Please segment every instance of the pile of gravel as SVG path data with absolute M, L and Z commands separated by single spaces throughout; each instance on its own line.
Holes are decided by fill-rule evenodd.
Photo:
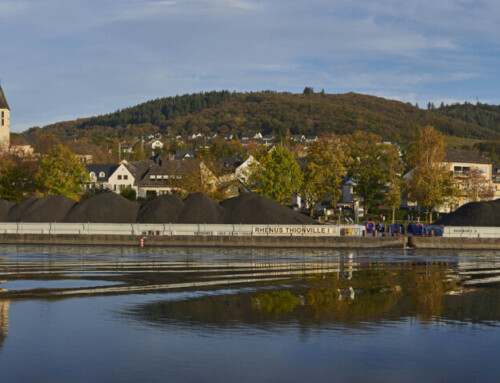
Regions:
M 462 206 L 455 211 L 446 215 L 434 223 L 436 224 L 450 226 L 479 226 L 500 227 L 500 198 L 494 201 L 476 202 L 469 203 Z
M 177 223 L 195 223 L 218 224 L 224 223 L 224 209 L 214 200 L 205 194 L 203 193 L 190 194 L 190 195 L 184 199 L 184 208 L 177 219 Z
M 21 218 L 31 205 L 37 201 L 37 198 L 33 197 L 30 198 L 25 200 L 19 203 L 12 206 L 8 213 L 6 218 L 6 222 L 22 222 Z
M 63 222 L 71 222 L 110 223 L 135 223 L 139 209 L 139 203 L 132 202 L 118 194 L 111 192 L 106 193 L 101 193 L 91 197 L 77 204 L 69 211 Z
M 137 218 L 137 223 L 175 223 L 185 206 L 182 200 L 172 195 L 161 195 L 151 200 L 140 208 Z
M 225 210 L 224 223 L 231 224 L 316 224 L 316 221 L 277 202 L 266 198 L 257 194 L 252 193 L 248 193 L 222 201 L 221 205 Z
M 10 209 L 15 205 L 15 203 L 2 199 L 0 199 L 0 222 L 6 222 L 7 217 Z
M 30 198 L 18 204 L 14 204 L 5 200 L 0 200 L 0 221 L 9 222 L 62 222 L 83 223 L 87 222 L 96 223 L 149 223 L 234 224 L 316 224 L 314 220 L 302 214 L 292 210 L 274 201 L 253 193 L 244 194 L 218 203 L 207 195 L 202 193 L 191 194 L 183 201 L 172 195 L 164 195 L 157 197 L 139 208 L 139 204 L 130 201 L 119 195 L 111 192 L 96 195 L 78 203 L 71 199 L 61 195 L 44 197 L 40 199 Z M 495 204 L 497 213 L 495 214 L 491 206 L 485 208 L 484 216 L 495 217 L 498 223 L 493 224 L 489 221 L 481 224 L 475 223 L 453 223 L 457 225 L 500 226 L 498 220 L 500 216 L 500 200 L 496 200 Z M 466 205 L 452 214 L 459 214 Z
M 46 196 L 29 203 L 16 214 L 17 221 L 26 222 L 62 222 L 69 211 L 77 203 L 73 199 L 60 195 L 49 195 L 51 196 Z

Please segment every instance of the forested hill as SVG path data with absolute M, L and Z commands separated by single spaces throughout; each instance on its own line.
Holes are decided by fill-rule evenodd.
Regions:
M 454 104 L 445 106 L 441 106 L 434 110 L 441 114 L 486 128 L 496 132 L 496 133 L 500 133 L 500 106 L 477 103 L 478 104 L 473 104 L 466 102 L 463 104 Z
M 479 118 L 463 121 L 460 114 L 447 113 L 443 108 L 424 110 L 406 103 L 371 96 L 352 93 L 335 95 L 319 93 L 304 94 L 279 93 L 270 91 L 250 93 L 210 92 L 157 99 L 132 107 L 101 116 L 53 124 L 42 128 L 33 128 L 26 132 L 29 136 L 42 133 L 50 133 L 61 136 L 93 137 L 100 134 L 110 137 L 138 136 L 158 132 L 176 134 L 187 134 L 197 132 L 241 133 L 254 132 L 273 133 L 279 135 L 294 134 L 317 135 L 327 131 L 343 134 L 358 130 L 369 131 L 398 142 L 404 142 L 410 139 L 413 133 L 420 127 L 431 125 L 447 135 L 492 140 L 500 138 L 498 119 L 485 123 Z

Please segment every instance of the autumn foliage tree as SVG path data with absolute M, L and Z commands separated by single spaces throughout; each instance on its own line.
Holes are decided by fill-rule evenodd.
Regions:
M 494 191 L 493 186 L 484 173 L 477 167 L 473 167 L 466 173 L 464 178 L 462 181 L 462 185 L 466 185 L 468 187 L 464 188 L 465 194 L 469 201 L 476 202 L 482 200 L 486 200 L 490 199 L 494 197 Z
M 299 191 L 302 184 L 302 174 L 299 166 L 295 159 L 294 154 L 283 145 L 277 145 L 272 149 L 260 155 L 258 159 L 260 165 L 253 167 L 250 183 L 254 185 L 256 192 L 266 197 L 284 204 L 290 204 L 293 198 Z
M 381 137 L 374 134 L 361 132 L 357 132 L 347 138 L 348 141 L 349 153 L 351 159 L 348 169 L 349 175 L 355 179 L 357 184 L 354 190 L 363 198 L 364 212 L 368 212 L 369 208 L 385 200 L 387 191 L 389 186 L 398 187 L 397 179 L 401 174 L 403 169 L 400 161 L 398 151 L 390 144 L 383 143 Z M 390 193 L 393 197 L 396 188 Z
M 64 195 L 73 199 L 77 199 L 82 189 L 82 185 L 88 180 L 88 175 L 85 169 L 79 162 L 77 158 L 67 147 L 61 145 L 57 145 L 48 152 L 47 156 L 41 160 L 40 167 L 35 177 L 41 195 Z
M 456 196 L 458 191 L 449 172 L 443 164 L 445 156 L 445 143 L 442 134 L 437 131 L 431 126 L 427 126 L 426 128 L 422 129 L 410 143 L 406 160 L 411 169 L 408 180 L 405 185 L 405 192 L 409 201 L 416 201 L 429 212 L 429 221 L 432 222 L 432 213 L 434 208 L 448 202 Z
M 35 179 L 35 175 L 38 169 L 38 161 L 34 158 L 23 153 L 18 153 L 11 151 L 0 153 L 0 198 L 18 203 L 27 198 L 34 195 L 37 189 L 37 185 Z
M 307 155 L 307 166 L 304 173 L 304 180 L 302 188 L 302 194 L 310 207 L 311 215 L 315 206 L 325 200 L 331 198 L 334 205 L 341 197 L 341 181 L 346 172 L 345 165 L 347 161 L 345 146 L 339 137 L 333 134 L 328 134 L 321 137 L 308 148 Z

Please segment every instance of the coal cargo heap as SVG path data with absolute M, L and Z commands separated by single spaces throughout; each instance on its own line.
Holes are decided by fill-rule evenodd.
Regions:
M 224 223 L 231 224 L 304 224 L 306 225 L 317 224 L 313 219 L 282 205 L 279 203 L 254 193 L 248 193 L 220 202 L 225 211 Z
M 17 217 L 18 221 L 23 222 L 62 222 L 67 214 L 76 203 L 73 199 L 60 195 L 51 195 L 37 199 L 28 205 L 21 213 L 19 217 Z
M 473 226 L 496 227 L 500 227 L 500 198 L 494 201 L 476 202 L 469 203 L 462 206 L 455 211 L 446 215 L 434 223 L 436 224 L 450 226 Z
M 72 222 L 109 223 L 135 223 L 137 218 L 139 207 L 138 203 L 132 202 L 121 196 L 112 192 L 108 192 L 95 195 L 75 205 L 69 212 L 63 222 Z
M 163 195 L 155 198 L 148 202 L 140 208 L 137 220 L 138 223 L 172 223 L 176 222 L 185 205 L 183 201 L 172 195 Z
M 31 205 L 37 201 L 37 198 L 33 197 L 30 198 L 25 200 L 19 203 L 14 205 L 9 211 L 6 218 L 6 222 L 21 222 L 21 218 L 24 214 L 24 212 L 28 210 Z
M 2 199 L 0 199 L 0 222 L 5 222 L 7 219 L 8 214 L 10 210 L 15 204 L 15 203 Z
M 184 208 L 178 218 L 177 223 L 193 223 L 220 224 L 224 222 L 224 209 L 214 200 L 205 194 L 203 193 L 196 193 L 190 195 L 184 199 Z

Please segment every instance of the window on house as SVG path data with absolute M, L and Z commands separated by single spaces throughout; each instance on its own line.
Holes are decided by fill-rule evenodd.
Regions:
M 454 166 L 454 172 L 465 173 L 470 171 L 470 167 L 462 166 Z
M 1 116 L 3 119 L 4 117 L 4 111 L 2 111 Z
M 100 172 L 99 175 L 100 178 L 104 178 L 105 177 L 105 173 L 104 172 Z
M 1 124 L 3 127 L 4 125 L 4 120 L 2 117 Z
M 120 176 L 119 174 L 117 177 L 118 180 L 121 180 L 122 178 L 121 174 Z
M 94 172 L 90 172 L 90 176 L 91 178 L 95 178 L 95 173 Z
M 150 180 L 155 180 L 156 179 L 156 175 L 150 175 Z
M 124 180 L 128 180 L 128 175 L 124 175 L 123 178 Z

